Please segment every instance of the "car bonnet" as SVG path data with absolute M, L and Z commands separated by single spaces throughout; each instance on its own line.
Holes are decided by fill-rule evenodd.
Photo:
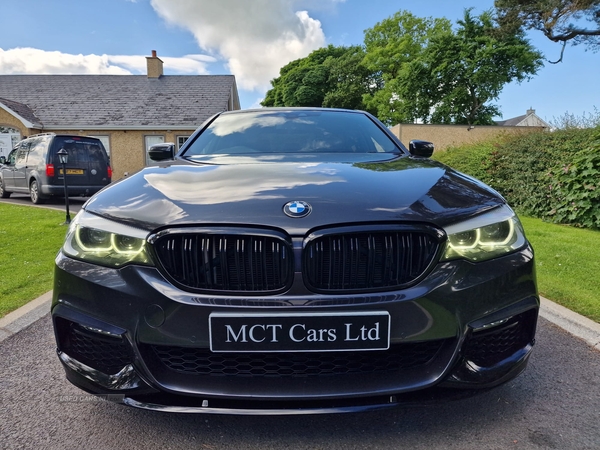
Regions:
M 285 229 L 291 234 L 302 234 L 312 228 L 336 224 L 350 224 L 372 222 L 425 222 L 442 226 L 463 220 L 504 203 L 504 199 L 492 189 L 474 179 L 433 161 L 403 156 L 380 162 L 362 162 L 308 161 L 219 164 L 178 164 L 147 168 L 110 186 L 92 198 L 84 207 L 87 211 L 150 230 L 166 226 L 215 224 L 267 226 Z M 311 213 L 301 218 L 289 217 L 284 212 L 284 205 L 294 201 L 306 202 L 311 208 Z

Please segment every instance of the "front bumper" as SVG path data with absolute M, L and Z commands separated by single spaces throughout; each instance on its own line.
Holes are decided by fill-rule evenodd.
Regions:
M 399 292 L 356 296 L 333 296 L 313 295 L 293 299 L 284 295 L 267 298 L 233 298 L 190 294 L 174 289 L 152 268 L 129 267 L 119 270 L 98 267 L 58 255 L 52 308 L 59 357 L 71 382 L 89 392 L 101 395 L 119 395 L 122 402 L 130 406 L 163 411 L 246 414 L 274 414 L 360 411 L 416 402 L 420 403 L 465 395 L 475 389 L 489 388 L 512 379 L 525 368 L 533 345 L 539 302 L 536 289 L 532 251 L 528 249 L 477 266 L 461 261 L 441 264 L 419 285 Z M 380 352 L 352 352 L 321 354 L 282 354 L 273 360 L 274 354 L 212 354 L 208 348 L 208 314 L 215 311 L 284 312 L 299 311 L 388 311 L 392 317 L 391 350 Z M 295 367 L 293 371 L 272 372 L 273 367 Z

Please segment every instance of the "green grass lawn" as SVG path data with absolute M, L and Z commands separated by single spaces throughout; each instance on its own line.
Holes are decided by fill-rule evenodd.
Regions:
M 535 253 L 538 283 L 538 287 L 541 295 L 595 321 L 600 323 L 600 231 L 596 231 L 546 223 L 539 219 L 521 217 L 527 237 L 534 247 Z
M 0 317 L 1 317 L 52 289 L 53 267 L 55 257 L 62 244 L 67 228 L 63 224 L 65 216 L 63 212 L 31 207 L 5 204 L 0 204 Z
M 0 317 L 52 289 L 53 265 L 54 257 L 61 246 L 67 227 L 61 224 L 64 220 L 64 213 L 46 209 L 0 204 Z M 600 240 L 600 232 L 550 224 L 537 219 L 521 217 L 527 236 L 535 250 L 539 290 L 542 295 L 574 311 L 600 322 Z

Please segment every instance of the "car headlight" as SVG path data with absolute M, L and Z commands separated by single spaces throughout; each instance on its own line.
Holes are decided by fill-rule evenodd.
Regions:
M 524 246 L 526 241 L 522 226 L 518 218 L 507 205 L 467 221 L 449 226 L 445 228 L 448 238 L 446 248 L 441 261 L 462 258 L 472 261 L 485 261 L 514 251 Z
M 152 264 L 150 255 L 147 248 L 146 237 L 149 232 L 119 223 L 82 211 L 76 217 L 70 226 L 63 248 L 63 252 L 70 257 L 109 267 L 118 267 L 131 263 L 148 265 Z

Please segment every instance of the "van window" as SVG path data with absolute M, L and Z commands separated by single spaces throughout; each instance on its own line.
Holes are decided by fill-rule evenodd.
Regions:
M 29 150 L 29 154 L 27 160 L 27 164 L 30 166 L 37 166 L 41 164 L 45 163 L 45 150 L 47 147 L 47 140 L 39 139 L 35 141 L 32 141 Z
M 99 140 L 86 138 L 57 136 L 53 144 L 53 153 L 56 160 L 57 158 L 56 153 L 63 147 L 68 153 L 68 164 L 71 165 L 84 164 L 90 161 L 107 161 L 107 156 L 102 144 Z
M 11 152 L 8 156 L 7 161 L 7 165 L 11 165 L 14 166 L 15 164 L 16 156 L 18 151 L 19 151 L 18 147 L 11 151 Z
M 27 156 L 27 152 L 28 154 L 27 148 L 22 147 L 17 151 L 15 164 L 19 164 L 24 165 L 26 162 Z

